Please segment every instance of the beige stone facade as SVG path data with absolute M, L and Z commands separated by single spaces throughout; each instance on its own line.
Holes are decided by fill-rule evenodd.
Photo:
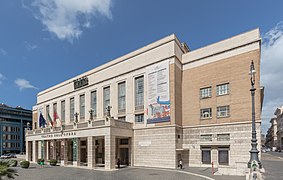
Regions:
M 283 148 L 283 107 L 278 107 L 275 111 L 274 113 L 275 117 L 271 118 L 270 122 L 271 124 L 270 128 L 269 128 L 266 136 L 266 140 L 265 145 L 275 151 L 276 150 L 280 150 L 280 152 Z
M 213 165 L 221 169 L 232 168 L 236 172 L 242 170 L 236 167 L 245 167 L 249 159 L 251 132 L 251 111 L 250 82 L 248 73 L 251 61 L 255 62 L 256 72 L 256 114 L 258 146 L 260 148 L 260 135 L 262 92 L 260 85 L 260 44 L 259 29 L 250 31 L 217 43 L 192 51 L 185 44 L 180 42 L 175 35 L 171 35 L 128 54 L 41 92 L 37 95 L 37 103 L 34 107 L 33 130 L 27 132 L 27 159 L 35 162 L 37 158 L 56 159 L 60 160 L 62 165 L 85 166 L 89 168 L 102 167 L 113 169 L 119 160 L 123 165 L 171 168 L 176 168 L 181 158 L 185 167 L 190 166 L 204 167 Z M 46 120 L 51 119 L 54 123 L 52 129 L 49 124 L 41 129 L 39 119 L 41 113 Z M 110 116 L 105 115 L 106 105 L 111 105 Z M 96 95 L 94 104 L 92 99 L 94 91 Z M 74 86 L 74 81 L 80 83 Z M 95 114 L 90 113 L 93 109 Z

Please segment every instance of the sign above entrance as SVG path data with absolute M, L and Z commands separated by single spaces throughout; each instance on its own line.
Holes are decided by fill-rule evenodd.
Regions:
M 46 139 L 44 138 L 49 138 L 64 137 L 69 137 L 76 136 L 76 132 L 67 132 L 63 133 L 58 133 L 52 134 L 42 135 L 41 138 Z
M 85 75 L 84 77 L 79 78 L 73 81 L 74 83 L 74 89 L 76 89 L 80 88 L 84 86 L 87 86 L 88 84 L 88 79 Z

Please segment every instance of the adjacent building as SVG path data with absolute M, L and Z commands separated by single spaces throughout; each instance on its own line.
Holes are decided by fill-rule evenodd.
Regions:
M 283 148 L 283 106 L 277 108 L 274 113 L 275 117 L 271 118 L 270 122 L 271 124 L 270 128 L 268 130 L 266 137 L 266 143 L 264 144 L 269 147 L 273 149 L 271 150 L 282 150 Z
M 0 153 L 1 155 L 7 153 L 24 153 L 26 149 L 25 144 L 25 131 L 29 123 L 31 126 L 32 120 L 32 111 L 30 110 L 24 109 L 18 106 L 14 108 L 15 107 L 10 107 L 2 103 L 0 106 Z
M 211 163 L 220 170 L 233 169 L 235 173 L 246 168 L 249 160 L 251 145 L 251 104 L 249 69 L 252 59 L 257 72 L 255 85 L 256 89 L 255 101 L 256 105 L 256 126 L 258 142 L 261 148 L 261 111 L 263 96 L 263 90 L 260 85 L 260 51 L 261 42 L 259 30 L 256 29 L 192 51 L 173 34 L 66 81 L 40 92 L 37 96 L 37 103 L 33 108 L 33 130 L 27 132 L 27 160 L 35 161 L 39 158 L 49 159 L 53 158 L 59 160 L 62 165 L 85 166 L 89 168 L 103 167 L 107 169 L 114 169 L 118 158 L 123 165 L 171 168 L 176 168 L 180 159 L 182 159 L 184 166 L 199 167 L 211 167 Z M 40 114 L 46 119 L 47 123 L 45 127 L 39 121 Z

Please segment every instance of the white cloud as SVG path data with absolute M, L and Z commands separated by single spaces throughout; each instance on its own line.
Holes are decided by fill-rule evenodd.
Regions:
M 282 69 L 283 65 L 283 22 L 279 22 L 276 26 L 264 34 L 263 38 L 262 49 L 261 82 L 262 85 L 265 86 L 265 93 L 263 109 L 262 118 L 262 125 L 263 131 L 265 134 L 270 126 L 269 120 L 274 116 L 273 113 L 275 112 L 276 108 L 283 105 L 283 73 Z
M 37 48 L 38 46 L 34 44 L 30 43 L 26 41 L 25 40 L 24 44 L 27 50 L 30 51 L 31 51 Z
M 31 88 L 32 89 L 39 89 L 34 86 L 30 84 L 30 82 L 24 79 L 17 79 L 14 81 L 17 86 L 18 86 L 20 90 Z
M 3 56 L 7 55 L 7 53 L 4 49 L 0 48 L 0 55 L 5 55 Z
M 0 85 L 4 82 L 2 81 L 6 79 L 6 78 L 3 74 L 0 73 Z
M 93 16 L 94 17 L 104 16 L 111 19 L 112 17 L 110 9 L 111 8 L 112 0 L 71 0 L 73 1 L 67 0 L 35 0 L 31 5 L 29 9 L 33 9 L 32 10 L 36 18 L 36 19 L 40 20 L 46 28 L 46 30 L 56 35 L 58 38 L 63 40 L 66 39 L 71 41 L 75 39 L 79 38 L 83 31 L 82 29 L 91 27 L 90 20 Z M 27 9 L 26 5 L 23 6 Z

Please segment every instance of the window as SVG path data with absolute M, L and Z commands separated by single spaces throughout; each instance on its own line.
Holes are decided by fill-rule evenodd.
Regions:
M 205 142 L 212 141 L 212 134 L 207 134 L 205 135 L 201 135 L 200 137 L 200 141 Z
M 217 85 L 217 96 L 229 94 L 229 83 L 227 83 L 225 84 Z
M 50 106 L 48 104 L 46 107 L 46 119 L 48 119 L 48 116 L 50 112 Z
M 137 77 L 135 80 L 135 110 L 143 110 L 144 108 L 144 78 L 142 75 L 141 77 Z
M 201 88 L 200 91 L 200 98 L 202 99 L 211 97 L 211 87 L 207 87 L 205 88 Z
M 217 134 L 217 141 L 229 141 L 230 139 L 230 134 Z
M 210 108 L 203 108 L 205 109 L 201 109 L 200 112 L 200 118 L 202 119 L 211 118 L 212 116 L 212 109 Z
M 74 121 L 74 110 L 75 112 L 74 107 L 74 97 L 73 97 L 71 98 L 70 99 L 70 118 L 71 122 Z
M 126 116 L 122 116 L 117 118 L 119 119 L 117 120 L 126 121 Z
M 57 117 L 58 119 L 57 108 L 57 103 L 54 103 L 53 106 L 53 117 L 54 117 L 53 121 L 56 121 Z
M 91 93 L 91 107 L 93 110 L 93 117 L 96 117 L 97 115 L 97 93 L 98 92 L 94 91 L 92 92 Z
M 85 95 L 83 94 L 84 95 L 80 95 L 80 120 L 86 119 L 85 118 Z
M 144 114 L 137 114 L 139 115 L 135 115 L 135 122 L 139 123 L 143 123 L 144 119 Z
M 230 115 L 229 112 L 230 109 L 228 105 L 226 106 L 221 106 L 217 107 L 217 117 L 228 117 Z
M 128 145 L 129 144 L 129 140 L 127 139 L 120 139 L 120 145 Z
M 61 120 L 62 122 L 65 121 L 65 101 L 63 101 L 65 100 L 61 101 Z
M 110 87 L 105 87 L 103 90 L 103 96 L 104 104 L 103 102 L 104 111 L 103 109 L 104 115 L 106 115 L 107 111 L 107 109 L 106 109 L 109 105 L 110 107 Z
M 221 165 L 228 165 L 229 163 L 229 148 L 218 148 L 218 163 Z
M 211 162 L 211 148 L 202 148 L 202 163 L 205 164 L 210 164 Z
M 118 113 L 125 113 L 126 109 L 126 83 L 124 82 L 120 83 L 118 85 Z

